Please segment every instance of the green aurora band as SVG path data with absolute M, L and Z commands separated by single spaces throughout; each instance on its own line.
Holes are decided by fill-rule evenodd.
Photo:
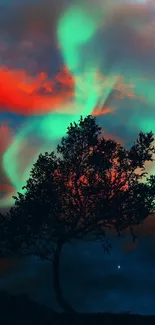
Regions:
M 105 102 L 119 80 L 120 76 L 123 76 L 126 84 L 132 84 L 134 79 L 134 93 L 138 96 L 142 96 L 151 103 L 155 104 L 155 85 L 154 80 L 150 81 L 141 77 L 141 72 L 132 65 L 131 67 L 123 62 L 118 61 L 114 62 L 101 87 L 97 78 L 97 74 L 100 70 L 100 64 L 102 60 L 102 70 L 107 67 L 105 58 L 107 53 L 102 52 L 102 58 L 99 59 L 95 51 L 89 51 L 86 58 L 83 50 L 86 46 L 91 44 L 91 48 L 95 47 L 94 39 L 99 30 L 103 27 L 103 34 L 105 31 L 103 21 L 103 16 L 106 21 L 107 14 L 104 10 L 103 6 L 97 6 L 90 10 L 88 1 L 78 4 L 69 5 L 61 15 L 57 23 L 57 29 L 56 34 L 63 61 L 74 78 L 74 95 L 69 102 L 63 104 L 72 108 L 73 114 L 59 114 L 51 113 L 38 118 L 32 118 L 28 120 L 16 136 L 13 142 L 4 154 L 3 159 L 3 168 L 15 190 L 9 197 L 5 197 L 1 199 L 0 206 L 5 207 L 11 206 L 13 203 L 12 195 L 18 192 L 23 192 L 22 188 L 29 177 L 30 171 L 40 152 L 51 151 L 55 149 L 57 144 L 65 134 L 70 123 L 79 120 L 80 115 L 86 116 L 92 113 L 95 107 L 99 109 L 103 107 Z M 27 140 L 27 148 L 31 145 L 32 136 L 41 138 L 41 143 L 32 155 L 25 158 L 25 166 L 23 172 L 19 172 L 21 161 L 21 149 L 25 140 Z M 131 127 L 137 124 L 139 128 L 145 132 L 154 131 L 154 120 L 150 118 L 134 120 L 134 116 L 131 119 Z M 134 17 L 132 22 L 133 26 L 136 29 L 136 17 Z M 83 88 L 79 82 L 79 76 L 83 79 Z M 137 24 L 139 27 L 139 22 Z
M 72 6 L 61 16 L 57 26 L 57 38 L 60 45 L 62 56 L 65 64 L 74 77 L 75 82 L 74 87 L 74 97 L 72 103 L 67 103 L 72 105 L 74 114 L 73 115 L 53 114 L 48 114 L 37 121 L 29 120 L 15 138 L 13 142 L 3 156 L 3 167 L 6 174 L 9 178 L 16 192 L 25 193 L 22 189 L 30 175 L 30 171 L 40 152 L 51 151 L 53 148 L 53 143 L 58 141 L 65 135 L 67 128 L 71 122 L 78 121 L 81 114 L 84 116 L 90 115 L 100 99 L 100 105 L 98 107 L 102 106 L 116 83 L 117 77 L 112 77 L 108 86 L 103 84 L 102 86 L 102 97 L 100 98 L 101 92 L 98 92 L 98 82 L 96 75 L 98 71 L 97 61 L 95 57 L 91 57 L 91 53 L 82 73 L 84 88 L 85 89 L 81 90 L 78 77 L 81 73 L 81 68 L 83 65 L 83 58 L 81 48 L 88 42 L 93 41 L 93 37 L 98 29 L 99 22 L 97 18 L 92 15 L 82 6 Z M 23 141 L 27 138 L 36 126 L 40 137 L 44 139 L 44 144 L 36 150 L 35 154 L 31 158 L 23 173 L 19 173 L 20 165 L 20 149 L 23 145 Z M 2 207 L 7 207 L 13 205 L 12 193 L 10 196 L 1 200 L 0 205 Z M 95 63 L 92 69 L 92 61 Z

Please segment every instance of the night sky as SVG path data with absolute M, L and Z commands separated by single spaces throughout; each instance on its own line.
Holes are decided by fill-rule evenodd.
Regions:
M 1 138 L 0 147 L 0 207 L 1 211 L 7 211 L 13 203 L 11 196 L 22 188 L 29 175 L 29 172 L 39 153 L 54 150 L 64 134 L 70 122 L 78 120 L 81 114 L 84 116 L 90 114 L 97 116 L 97 122 L 103 129 L 103 134 L 119 141 L 127 147 L 131 145 L 140 131 L 146 132 L 151 131 L 155 132 L 154 120 L 155 116 L 155 33 L 155 1 L 113 0 L 87 0 L 83 1 L 57 0 L 31 0 L 0 0 L 0 134 Z M 62 260 L 62 278 L 63 289 L 68 299 L 77 310 L 90 312 L 103 311 L 121 312 L 126 311 L 145 314 L 154 314 L 155 288 L 154 268 L 155 260 L 155 222 L 153 217 L 149 217 L 137 230 L 138 239 L 135 245 L 128 236 L 123 239 L 112 238 L 113 249 L 109 256 L 105 255 L 100 244 L 76 243 L 64 249 Z M 15 293 L 28 293 L 31 298 L 57 308 L 52 291 L 52 284 L 51 265 L 32 259 L 21 261 L 0 261 L 0 289 L 5 289 Z M 149 174 L 154 174 L 155 169 L 153 164 L 148 166 Z

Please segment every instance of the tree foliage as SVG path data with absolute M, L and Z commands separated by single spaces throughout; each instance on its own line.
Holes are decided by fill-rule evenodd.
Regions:
M 15 205 L 10 211 L 8 217 L 11 225 L 10 229 L 14 243 L 10 246 L 15 247 L 15 251 L 20 250 L 24 253 L 33 252 L 44 258 L 49 258 L 54 247 L 59 243 L 69 242 L 73 239 L 79 239 L 90 238 L 103 240 L 104 247 L 108 249 L 106 238 L 106 230 L 115 230 L 119 233 L 126 228 L 131 228 L 140 223 L 150 214 L 154 212 L 155 179 L 153 175 L 148 179 L 145 164 L 148 161 L 153 161 L 153 155 L 155 151 L 153 144 L 154 139 L 152 132 L 145 134 L 141 132 L 137 140 L 130 149 L 126 149 L 114 140 L 107 139 L 102 136 L 101 128 L 98 126 L 94 117 L 89 116 L 83 119 L 81 116 L 79 123 L 71 123 L 68 129 L 66 136 L 62 138 L 61 144 L 57 148 L 58 157 L 54 152 L 50 153 L 41 154 L 34 165 L 29 178 L 25 187 L 25 194 L 18 193 L 15 198 Z

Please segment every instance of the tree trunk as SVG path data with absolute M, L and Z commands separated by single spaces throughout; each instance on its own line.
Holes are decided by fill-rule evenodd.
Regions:
M 54 288 L 56 296 L 57 301 L 62 309 L 67 313 L 75 313 L 74 309 L 67 303 L 63 297 L 60 284 L 60 257 L 63 244 L 61 243 L 59 243 L 56 248 L 56 249 L 54 253 L 53 266 L 53 272 Z

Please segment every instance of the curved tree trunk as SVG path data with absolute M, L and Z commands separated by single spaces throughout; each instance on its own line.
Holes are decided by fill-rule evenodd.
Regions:
M 67 303 L 63 297 L 60 284 L 60 257 L 63 244 L 59 243 L 61 244 L 58 244 L 56 249 L 54 253 L 53 264 L 53 272 L 54 288 L 56 296 L 57 301 L 62 309 L 66 312 L 69 313 L 75 313 L 74 309 Z

